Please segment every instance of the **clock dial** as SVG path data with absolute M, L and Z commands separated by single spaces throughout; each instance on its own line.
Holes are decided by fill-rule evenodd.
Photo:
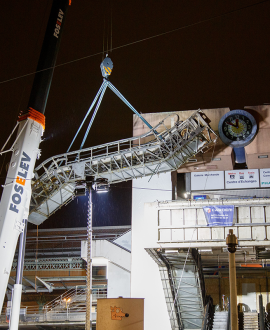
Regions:
M 222 126 L 222 130 L 225 136 L 231 140 L 233 141 L 237 141 L 244 140 L 251 134 L 252 130 L 252 124 L 250 120 L 250 119 L 243 115 L 233 115 L 229 117 L 223 122 Z
M 256 122 L 253 116 L 246 111 L 242 110 L 233 110 L 224 115 L 220 120 L 219 125 L 219 134 L 221 139 L 224 143 L 233 147 L 243 147 L 249 144 L 254 138 L 256 134 L 257 126 Z

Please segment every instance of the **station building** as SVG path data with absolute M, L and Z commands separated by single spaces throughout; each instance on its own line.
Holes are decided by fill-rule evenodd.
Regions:
M 93 257 L 93 306 L 92 313 L 95 320 L 97 298 L 115 298 L 119 296 L 145 299 L 144 330 L 161 329 L 201 329 L 208 315 L 227 311 L 229 299 L 228 253 L 226 243 L 226 237 L 230 228 L 238 238 L 238 247 L 236 253 L 237 279 L 237 290 L 240 322 L 243 330 L 248 321 L 258 325 L 258 315 L 262 304 L 267 314 L 269 305 L 268 287 L 270 248 L 270 146 L 268 142 L 270 135 L 270 105 L 244 107 L 255 119 L 258 127 L 254 140 L 244 147 L 245 163 L 239 163 L 234 150 L 219 138 L 212 149 L 194 156 L 176 172 L 160 174 L 133 180 L 132 187 L 132 227 L 94 228 Z M 61 329 L 65 325 L 66 329 L 83 328 L 85 313 L 85 293 L 86 275 L 85 270 L 86 228 L 65 230 L 40 231 L 38 255 L 36 255 L 36 232 L 29 232 L 24 270 L 22 309 L 26 309 L 25 314 L 32 316 L 31 320 L 26 316 L 21 318 L 21 327 L 26 329 L 42 327 Z M 162 120 L 167 128 L 172 127 L 178 118 L 185 121 L 195 110 L 168 113 L 144 114 L 144 118 L 154 127 Z M 231 223 L 211 224 L 205 210 L 215 207 L 223 209 L 232 208 Z M 218 134 L 220 119 L 230 112 L 229 108 L 203 110 L 209 119 L 211 128 Z M 144 134 L 149 129 L 134 115 L 133 136 Z M 16 266 L 15 261 L 9 283 L 9 290 L 6 300 L 10 300 L 8 295 L 13 286 Z M 7 327 L 7 314 L 1 316 L 1 328 Z M 27 312 L 31 305 L 34 309 L 34 313 Z M 71 301 L 67 294 L 71 289 L 72 295 Z M 62 249 L 58 244 L 62 241 Z
M 269 274 L 270 226 L 270 168 L 270 147 L 268 143 L 270 131 L 270 105 L 244 107 L 256 120 L 258 127 L 256 136 L 252 142 L 245 147 L 245 164 L 237 164 L 233 149 L 218 139 L 215 147 L 204 153 L 195 155 L 176 172 L 158 175 L 148 178 L 133 180 L 131 292 L 132 297 L 145 297 L 145 329 L 201 329 L 205 319 L 205 307 L 211 295 L 216 312 L 228 310 L 229 291 L 228 253 L 226 243 L 226 238 L 230 228 L 238 238 L 239 243 L 236 254 L 238 303 L 241 327 L 255 321 L 258 327 L 259 296 L 262 295 L 263 307 L 267 313 L 269 306 L 268 278 Z M 213 206 L 220 207 L 233 206 L 232 224 L 210 226 L 204 210 Z M 210 126 L 218 134 L 219 121 L 230 110 L 230 108 L 202 110 L 211 120 Z M 173 126 L 177 114 L 182 121 L 190 115 L 189 111 L 173 113 L 164 123 L 167 127 Z M 154 126 L 169 114 L 144 114 L 146 120 Z M 134 135 L 143 134 L 146 128 L 134 116 Z

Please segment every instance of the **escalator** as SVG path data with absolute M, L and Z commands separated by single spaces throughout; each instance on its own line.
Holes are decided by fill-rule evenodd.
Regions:
M 159 267 L 166 302 L 172 330 L 181 330 L 186 329 L 193 330 L 202 329 L 204 318 L 205 293 L 205 289 L 200 256 L 196 249 L 186 250 L 169 251 L 158 249 L 147 249 L 147 251 L 157 264 Z

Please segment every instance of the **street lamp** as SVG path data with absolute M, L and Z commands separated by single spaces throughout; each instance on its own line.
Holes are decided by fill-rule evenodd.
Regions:
M 67 321 L 68 319 L 68 312 L 69 304 L 71 300 L 71 298 L 64 298 L 63 300 L 65 303 L 66 310 L 67 316 Z
M 85 183 L 88 189 L 89 196 L 88 205 L 88 210 L 87 233 L 87 274 L 86 305 L 86 317 L 85 330 L 92 330 L 92 190 L 96 190 L 99 193 L 104 193 L 109 191 L 109 185 L 107 179 L 95 179 L 92 177 L 86 177 Z
M 66 308 L 68 308 L 68 303 L 72 300 L 70 298 L 66 299 L 68 298 L 64 298 L 63 300 L 66 304 Z

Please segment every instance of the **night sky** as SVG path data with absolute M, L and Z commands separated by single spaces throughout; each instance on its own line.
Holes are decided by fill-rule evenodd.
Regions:
M 214 0 L 120 1 L 106 0 L 101 1 L 81 0 L 74 0 L 68 10 L 58 57 L 46 110 L 46 129 L 44 135 L 45 141 L 39 146 L 42 150 L 42 157 L 36 164 L 49 157 L 66 151 L 102 82 L 102 78 L 99 67 L 102 60 L 104 25 L 108 25 L 112 11 L 112 25 L 113 51 L 109 55 L 114 63 L 114 69 L 110 80 L 139 112 L 143 113 L 226 107 L 233 109 L 240 109 L 247 105 L 257 105 L 269 102 L 270 52 L 269 40 L 270 30 L 269 18 L 270 8 L 270 1 L 240 0 L 218 1 Z M 27 107 L 34 75 L 27 75 L 35 71 L 41 48 L 52 1 L 48 0 L 39 1 L 33 0 L 16 1 L 12 0 L 1 4 L 0 19 L 1 31 L 0 76 L 1 138 L 0 145 L 4 143 L 15 125 L 18 113 Z M 85 145 L 88 147 L 132 136 L 132 112 L 108 89 Z M 131 224 L 131 182 L 114 185 L 108 195 L 94 196 L 94 226 Z M 87 198 L 81 197 L 59 211 L 39 227 L 53 227 L 86 226 Z M 0 184 L 4 183 L 9 156 L 0 156 Z M 83 133 L 79 137 L 73 149 L 78 149 L 82 139 Z M 105 31 L 105 48 L 107 38 L 111 35 Z

